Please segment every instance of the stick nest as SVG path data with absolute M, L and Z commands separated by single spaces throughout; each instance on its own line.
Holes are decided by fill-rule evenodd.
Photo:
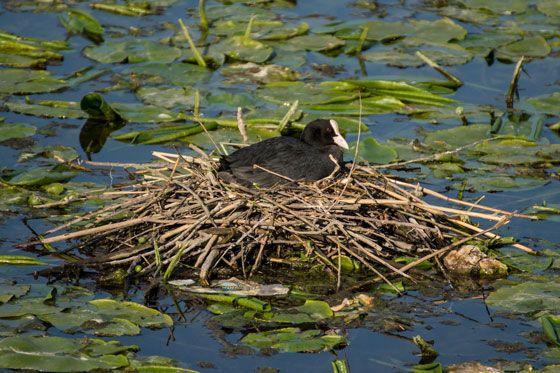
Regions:
M 115 189 L 103 195 L 112 202 L 97 211 L 91 212 L 49 232 L 52 236 L 42 239 L 42 244 L 78 238 L 80 251 L 90 256 L 83 263 L 90 266 L 123 266 L 133 273 L 148 275 L 164 273 L 167 278 L 179 264 L 195 269 L 204 281 L 220 269 L 227 269 L 249 277 L 271 262 L 278 263 L 294 257 L 294 253 L 301 254 L 323 264 L 340 278 L 341 258 L 348 257 L 358 261 L 378 279 L 388 281 L 390 275 L 409 277 L 406 272 L 425 260 L 433 260 L 443 270 L 438 259 L 440 255 L 469 240 L 482 236 L 500 238 L 490 230 L 507 222 L 508 212 L 452 199 L 377 171 L 374 167 L 354 165 L 341 176 L 269 189 L 249 188 L 224 182 L 217 177 L 215 161 L 207 157 L 196 158 L 164 153 L 153 153 L 161 162 L 139 168 L 135 173 L 140 179 L 134 185 Z M 462 215 L 497 222 L 491 229 L 484 230 L 461 219 Z M 85 222 L 89 222 L 77 230 L 52 237 L 53 232 Z M 427 194 L 445 201 L 445 206 L 429 204 L 421 198 Z M 412 258 L 404 265 L 393 260 L 398 257 Z M 449 207 L 450 203 L 462 205 L 470 210 Z

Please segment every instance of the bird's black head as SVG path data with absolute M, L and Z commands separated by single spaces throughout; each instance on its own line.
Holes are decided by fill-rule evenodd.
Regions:
M 318 119 L 309 123 L 304 129 L 301 135 L 301 140 L 306 143 L 313 146 L 320 147 L 331 145 L 336 145 L 344 149 L 348 150 L 348 145 L 343 136 L 340 134 L 337 122 L 334 120 Z

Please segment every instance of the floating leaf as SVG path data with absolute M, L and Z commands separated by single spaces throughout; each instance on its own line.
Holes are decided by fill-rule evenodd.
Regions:
M 337 335 L 330 334 L 325 335 L 319 330 L 310 330 L 302 331 L 298 328 L 284 328 L 275 330 L 257 333 L 250 333 L 241 339 L 241 342 L 257 348 L 274 348 L 286 352 L 316 352 L 328 349 L 331 349 L 344 343 L 345 341 L 344 337 Z
M 59 337 L 43 336 L 36 337 L 30 336 L 16 336 L 0 340 L 0 368 L 9 369 L 19 369 L 58 372 L 67 372 L 101 370 L 110 370 L 128 366 L 129 362 L 126 356 L 122 355 L 103 354 L 96 356 L 89 355 L 85 351 L 90 344 L 102 345 L 108 343 L 100 340 L 68 339 Z
M 45 265 L 45 263 L 33 257 L 14 255 L 0 255 L 0 265 L 4 264 L 15 265 Z
M 80 108 L 90 116 L 90 118 L 103 120 L 109 122 L 121 122 L 124 120 L 121 114 L 110 105 L 104 99 L 100 94 L 96 93 L 90 93 L 85 95 L 82 99 L 80 103 Z
M 173 61 L 181 56 L 181 50 L 178 48 L 164 45 L 148 40 L 129 40 L 131 41 L 113 42 L 107 42 L 99 46 L 89 46 L 84 49 L 85 56 L 96 61 L 104 63 L 124 63 L 155 62 L 168 63 Z
M 103 42 L 103 36 L 104 30 L 100 23 L 91 15 L 83 10 L 75 9 L 71 9 L 59 17 L 60 22 L 70 34 L 82 34 L 95 42 Z
M 136 91 L 136 95 L 144 102 L 148 104 L 169 109 L 172 108 L 177 107 L 183 110 L 194 107 L 194 92 L 192 88 L 173 88 L 151 87 L 142 87 Z
M 515 177 L 507 175 L 492 175 L 490 176 L 470 176 L 464 180 L 465 185 L 455 185 L 455 187 L 462 189 L 463 187 L 481 192 L 500 191 L 505 189 L 528 190 L 536 188 L 548 183 L 548 180 L 539 178 L 521 177 Z
M 393 48 L 393 49 L 374 51 L 363 54 L 362 57 L 368 61 L 386 64 L 389 66 L 402 67 L 417 67 L 421 66 L 425 63 L 418 58 L 418 57 L 399 48 Z
M 53 169 L 39 168 L 30 168 L 20 173 L 9 180 L 9 184 L 20 186 L 40 186 L 57 182 L 67 181 L 77 175 L 77 172 L 73 171 L 57 171 Z
M 146 63 L 148 64 L 134 65 L 125 70 L 128 75 L 133 74 L 146 82 L 157 83 L 168 83 L 179 86 L 189 87 L 198 82 L 207 80 L 211 75 L 206 68 L 194 64 L 186 63 L 176 63 L 172 64 L 158 63 Z
M 371 163 L 382 164 L 390 163 L 398 158 L 398 154 L 396 150 L 391 146 L 380 143 L 375 139 L 371 137 L 366 138 L 361 140 L 359 146 L 359 150 L 358 155 L 359 159 L 364 160 Z
M 507 1 L 499 0 L 460 0 L 466 7 L 471 8 L 480 9 L 484 9 L 494 13 L 501 14 L 523 13 L 527 8 L 528 4 L 527 0 L 511 0 Z
M 489 305 L 497 308 L 520 313 L 530 313 L 540 311 L 560 312 L 560 283 L 551 279 L 551 281 L 542 283 L 530 281 L 511 286 L 502 286 L 495 291 L 489 294 L 486 301 Z
M 67 163 L 76 160 L 79 156 L 77 152 L 74 148 L 66 146 L 60 145 L 50 145 L 48 146 L 38 146 L 34 147 L 29 151 L 22 152 L 18 160 L 20 162 L 24 162 L 34 158 L 40 157 L 53 159 L 60 163 Z
M 235 36 L 225 40 L 215 47 L 215 48 L 231 58 L 242 61 L 259 63 L 263 63 L 272 57 L 273 49 L 258 41 L 245 36 Z
M 517 61 L 521 56 L 530 57 L 545 57 L 552 51 L 546 40 L 541 35 L 531 37 L 527 37 L 521 40 L 502 46 L 497 49 L 496 58 L 509 61 Z
M 560 92 L 553 92 L 555 93 L 535 97 L 529 98 L 526 101 L 534 107 L 538 112 L 545 113 L 551 115 L 560 116 Z
M 118 301 L 110 299 L 97 299 L 89 302 L 92 305 L 96 307 L 101 314 L 130 321 L 142 327 L 149 327 L 154 328 L 169 327 L 173 325 L 172 319 L 167 315 L 156 310 L 137 303 L 124 301 Z
M 36 127 L 27 124 L 21 123 L 0 123 L 0 142 L 10 139 L 25 138 L 23 137 L 33 136 L 36 132 Z
M 540 319 L 544 334 L 548 339 L 549 341 L 558 346 L 560 346 L 560 317 L 551 315 L 547 315 L 540 318 Z
M 221 73 L 236 83 L 254 82 L 259 83 L 265 83 L 285 81 L 297 81 L 300 75 L 295 71 L 287 67 L 269 64 L 270 65 L 259 65 L 252 63 L 247 63 L 245 64 L 235 64 L 221 69 Z
M 287 51 L 299 51 L 303 50 L 319 52 L 325 52 L 339 48 L 345 45 L 345 41 L 330 35 L 325 35 L 309 34 L 311 35 L 306 35 L 295 37 L 279 44 L 281 48 Z
M 86 114 L 79 108 L 79 103 L 71 101 L 39 101 L 38 103 L 16 102 L 7 102 L 6 106 L 10 111 L 22 114 L 48 118 L 59 118 L 63 119 L 70 118 L 75 118 L 79 119 L 86 118 Z
M 58 91 L 67 86 L 67 83 L 63 80 L 53 76 L 49 72 L 40 70 L 3 69 L 5 70 L 0 70 L 0 94 L 27 94 L 51 92 Z
M 312 319 L 319 320 L 329 318 L 334 316 L 334 312 L 330 308 L 329 304 L 323 301 L 313 300 L 306 300 L 303 305 L 295 308 L 298 312 L 308 314 Z
M 537 5 L 537 9 L 541 12 L 550 17 L 560 17 L 560 3 L 556 0 L 541 0 Z
M 176 140 L 185 138 L 202 132 L 214 130 L 218 127 L 216 123 L 208 123 L 203 127 L 197 124 L 164 127 L 155 129 L 125 133 L 113 137 L 117 140 L 137 144 L 156 144 L 174 141 Z
M 414 30 L 411 34 L 414 39 L 418 39 L 428 41 L 431 43 L 445 43 L 452 40 L 462 40 L 467 34 L 467 30 L 457 24 L 448 18 L 444 18 L 435 21 L 417 20 L 411 20 L 411 24 Z
M 490 126 L 481 124 L 474 124 L 466 126 L 458 126 L 453 128 L 434 131 L 427 134 L 425 140 L 426 145 L 431 146 L 436 148 L 453 149 L 481 140 L 489 137 Z

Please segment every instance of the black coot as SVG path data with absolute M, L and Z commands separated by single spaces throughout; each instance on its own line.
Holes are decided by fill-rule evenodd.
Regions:
M 273 186 L 271 185 L 290 183 L 287 179 L 275 175 L 262 169 L 284 176 L 292 180 L 303 180 L 310 181 L 319 180 L 328 176 L 335 170 L 336 166 L 330 156 L 337 161 L 339 166 L 343 167 L 343 149 L 348 149 L 348 145 L 344 138 L 339 131 L 337 122 L 333 120 L 318 119 L 311 122 L 305 127 L 299 139 L 283 136 L 268 139 L 238 150 L 231 154 L 221 159 L 219 174 L 224 180 L 237 182 L 244 185 Z M 263 168 L 255 167 L 256 164 Z

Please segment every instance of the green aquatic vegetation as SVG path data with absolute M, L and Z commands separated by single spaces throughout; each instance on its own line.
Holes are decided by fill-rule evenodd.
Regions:
M 554 0 L 540 0 L 537 5 L 537 9 L 544 14 L 550 17 L 560 17 L 560 4 L 558 1 Z
M 483 9 L 470 8 L 464 8 L 456 6 L 448 5 L 439 9 L 439 14 L 443 16 L 465 22 L 479 24 L 483 24 L 487 22 L 493 18 L 493 15 Z
M 146 104 L 165 108 L 169 109 L 177 107 L 183 110 L 192 108 L 194 105 L 194 90 L 190 87 L 184 87 L 180 88 L 172 87 L 157 87 L 148 86 L 140 88 L 135 92 L 139 99 Z
M 560 116 L 560 92 L 553 92 L 555 93 L 534 97 L 526 99 L 526 102 L 533 106 L 535 110 L 541 113 L 545 113 L 551 115 Z
M 517 61 L 522 56 L 530 58 L 540 58 L 545 57 L 552 51 L 546 40 L 542 36 L 536 35 L 538 36 L 530 36 L 506 45 L 500 46 L 497 50 L 496 57 L 499 59 L 509 61 Z
M 148 3 L 138 3 L 137 5 L 131 2 L 127 2 L 125 5 L 106 3 L 91 3 L 90 6 L 94 9 L 100 10 L 120 15 L 131 16 L 144 16 L 156 13 L 156 9 L 155 9 Z
M 109 122 L 122 122 L 124 119 L 123 115 L 117 110 L 113 108 L 113 106 L 106 102 L 104 98 L 100 94 L 94 93 L 89 93 L 83 97 L 80 103 L 80 107 L 82 111 L 88 114 L 91 119 L 103 120 Z
M 498 14 L 504 14 L 521 13 L 525 12 L 528 6 L 528 0 L 512 0 L 508 1 L 496 0 L 460 0 L 461 3 L 468 8 L 478 9 L 482 9 Z
M 76 9 L 72 9 L 59 16 L 59 21 L 66 29 L 69 34 L 81 34 L 95 42 L 103 42 L 103 37 L 104 29 L 98 21 L 90 14 L 82 10 Z
M 456 43 L 458 44 L 467 50 L 477 55 L 485 57 L 493 50 L 499 47 L 521 40 L 521 36 L 513 34 L 494 32 L 487 32 L 477 34 L 473 34 L 469 33 L 466 38 Z
M 260 83 L 265 83 L 288 81 L 296 81 L 300 78 L 300 74 L 288 67 L 271 64 L 263 65 L 258 65 L 254 63 L 247 63 L 243 64 L 235 64 L 222 68 L 220 71 L 223 76 L 228 77 L 231 83 L 245 83 L 249 82 Z
M 37 128 L 31 125 L 23 123 L 8 123 L 0 122 L 0 142 L 5 141 L 11 139 L 17 139 L 32 136 L 36 133 Z
M 235 60 L 258 63 L 263 63 L 270 59 L 273 53 L 273 49 L 265 44 L 259 41 L 243 35 L 238 36 L 234 36 L 228 39 L 225 39 L 214 47 L 216 52 L 218 51 Z
M 398 152 L 390 145 L 385 144 L 378 142 L 375 138 L 371 137 L 367 137 L 360 140 L 358 152 L 358 161 L 365 161 L 371 163 L 381 164 L 385 164 L 390 163 L 398 158 Z M 353 153 L 355 148 L 355 144 L 353 144 L 350 153 Z
M 453 186 L 457 189 L 461 189 L 465 188 L 469 190 L 474 190 L 480 192 L 500 191 L 506 189 L 510 189 L 520 191 L 533 189 L 544 185 L 548 183 L 547 179 L 535 177 L 518 177 L 502 174 L 493 174 L 489 176 L 483 176 L 467 174 L 467 177 L 462 184 L 456 184 Z
M 269 303 L 262 301 L 257 298 L 251 297 L 241 297 L 233 295 L 217 294 L 202 294 L 201 297 L 212 301 L 224 303 L 245 308 L 257 311 L 270 311 L 271 307 Z
M 128 358 L 119 352 L 138 350 L 138 346 L 128 346 L 124 348 L 117 342 L 107 342 L 97 339 L 69 339 L 60 337 L 42 336 L 15 336 L 0 340 L 0 368 L 9 369 L 20 369 L 59 372 L 88 371 L 97 370 L 108 370 L 126 367 L 130 364 Z M 113 352 L 106 347 L 109 343 Z
M 218 126 L 216 123 L 207 123 L 204 125 L 204 129 L 200 124 L 195 124 L 176 126 L 171 126 L 141 131 L 135 131 L 113 136 L 113 138 L 117 140 L 135 144 L 156 144 L 170 142 L 182 139 L 186 139 L 190 136 L 207 131 L 217 130 Z
M 87 117 L 86 113 L 80 109 L 79 103 L 72 101 L 40 101 L 36 103 L 30 103 L 26 101 L 11 101 L 6 103 L 6 107 L 11 111 L 16 113 L 48 118 L 57 118 L 64 119 L 69 118 L 82 119 Z
M 428 132 L 424 140 L 425 144 L 436 149 L 455 149 L 459 147 L 464 146 L 483 139 L 491 137 L 489 125 L 481 124 L 474 124 L 466 126 L 459 126 L 451 128 Z
M 0 30 L 0 65 L 12 67 L 22 67 L 43 68 L 49 61 L 59 61 L 64 58 L 58 51 L 69 49 L 69 45 L 64 41 L 52 41 L 41 39 L 23 37 L 9 33 Z
M 16 186 L 33 187 L 45 185 L 55 182 L 61 182 L 69 180 L 78 174 L 76 171 L 65 169 L 59 169 L 58 166 L 53 168 L 47 168 L 41 167 L 29 168 L 19 173 L 7 181 L 10 184 Z
M 550 221 L 560 222 L 560 205 L 556 204 L 543 204 L 541 205 L 535 205 L 526 210 L 525 213 L 534 215 L 541 219 L 552 220 Z
M 389 66 L 406 68 L 407 67 L 420 67 L 425 63 L 422 61 L 412 53 L 408 53 L 400 48 L 393 48 L 391 49 L 384 49 L 372 51 L 367 53 L 363 54 L 363 58 L 368 61 L 380 63 L 385 64 Z
M 36 70 L 12 69 L 4 69 L 0 71 L 0 94 L 28 94 L 52 92 L 59 91 L 68 86 L 68 84 L 61 78 L 53 76 L 48 71 Z
M 168 46 L 149 40 L 130 40 L 126 41 L 120 41 L 106 42 L 99 46 L 89 46 L 85 48 L 83 52 L 85 56 L 93 60 L 103 63 L 128 63 L 133 64 L 143 62 L 169 63 L 174 61 L 181 56 L 181 51 L 179 48 Z
M 417 20 L 411 20 L 410 23 L 413 29 L 411 36 L 405 40 L 410 40 L 410 38 L 419 41 L 428 41 L 431 43 L 440 43 L 442 44 L 454 40 L 460 40 L 464 39 L 468 31 L 448 18 L 443 18 L 435 21 Z
M 315 352 L 332 349 L 345 343 L 345 337 L 335 334 L 325 334 L 319 330 L 310 330 L 302 331 L 300 328 L 285 328 L 256 333 L 250 333 L 241 339 L 241 342 L 256 348 L 270 348 L 277 349 L 283 352 Z
M 516 285 L 499 287 L 497 290 L 489 294 L 486 300 L 487 304 L 493 307 L 504 310 L 521 313 L 532 313 L 541 311 L 560 312 L 560 283 L 551 278 L 549 282 L 538 282 L 528 281 Z
M 167 83 L 178 86 L 189 87 L 197 83 L 202 82 L 210 78 L 211 74 L 207 69 L 197 65 L 188 63 L 176 63 L 172 64 L 158 63 L 143 63 L 145 64 L 134 65 L 125 70 L 126 75 L 134 74 L 138 79 L 143 80 L 144 83 L 151 83 L 158 84 Z
M 0 265 L 45 265 L 45 263 L 33 257 L 16 255 L 0 255 Z
M 552 315 L 545 315 L 540 318 L 541 323 L 544 333 L 548 340 L 557 346 L 560 346 L 560 317 Z
M 96 299 L 89 302 L 101 314 L 115 318 L 126 319 L 140 326 L 145 327 L 154 328 L 169 327 L 173 325 L 171 317 L 156 310 L 137 303 L 125 301 L 118 301 L 111 299 Z
M 341 47 L 345 45 L 345 41 L 330 35 L 312 34 L 295 37 L 280 43 L 279 44 L 282 49 L 292 52 L 295 51 L 302 51 L 302 50 L 318 52 L 327 52 Z
M 75 149 L 71 147 L 62 145 L 49 145 L 43 146 L 39 145 L 31 148 L 31 149 L 23 151 L 18 158 L 18 162 L 23 162 L 40 157 L 43 158 L 52 159 L 60 163 L 68 163 L 73 161 L 77 159 L 79 155 Z

